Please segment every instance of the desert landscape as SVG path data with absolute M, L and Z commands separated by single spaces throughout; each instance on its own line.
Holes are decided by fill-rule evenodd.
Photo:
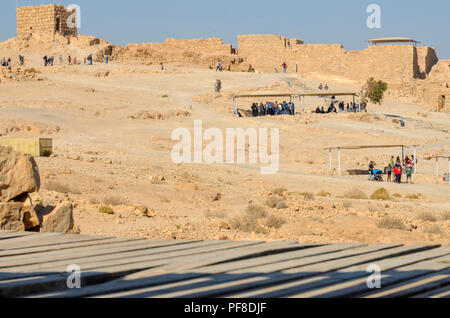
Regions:
M 40 176 L 40 190 L 29 194 L 32 204 L 37 209 L 69 202 L 73 205 L 73 224 L 70 233 L 127 237 L 238 241 L 255 240 L 271 241 L 286 240 L 307 243 L 329 243 L 352 242 L 368 244 L 392 243 L 407 244 L 450 244 L 450 183 L 443 181 L 443 174 L 448 173 L 448 160 L 441 159 L 439 176 L 436 176 L 434 156 L 450 156 L 450 115 L 448 106 L 440 112 L 436 112 L 438 96 L 447 94 L 450 81 L 450 61 L 437 59 L 429 48 L 419 47 L 417 68 L 411 58 L 411 72 L 400 70 L 407 62 L 381 57 L 386 64 L 375 70 L 365 55 L 380 54 L 383 46 L 370 47 L 356 59 L 368 67 L 354 75 L 349 67 L 332 69 L 325 58 L 304 62 L 294 54 L 319 54 L 320 46 L 310 47 L 299 40 L 286 45 L 287 39 L 278 36 L 270 37 L 269 46 L 276 46 L 270 41 L 285 42 L 272 61 L 251 53 L 252 41 L 267 41 L 266 37 L 241 37 L 243 45 L 236 50 L 216 39 L 183 41 L 169 40 L 165 43 L 120 47 L 91 36 L 58 36 L 59 42 L 38 34 L 22 34 L 0 44 L 0 57 L 12 57 L 12 67 L 0 67 L 0 138 L 53 138 L 53 152 L 47 157 L 35 157 Z M 172 130 L 181 127 L 193 130 L 195 120 L 202 120 L 204 128 L 280 128 L 280 169 L 275 175 L 262 175 L 257 164 L 174 164 L 170 154 L 176 142 L 171 139 Z M 232 113 L 234 94 L 263 92 L 278 93 L 317 92 L 318 85 L 327 83 L 331 91 L 360 91 L 370 74 L 376 79 L 388 82 L 388 90 L 382 105 L 368 104 L 367 112 L 320 114 L 313 113 L 317 106 L 328 107 L 330 101 L 317 97 L 307 97 L 307 112 L 293 116 L 238 117 Z M 402 155 L 400 148 L 341 150 L 342 177 L 337 174 L 337 155 L 333 153 L 331 170 L 327 147 L 350 146 L 356 145 L 407 145 L 406 155 L 414 155 L 412 146 L 417 146 L 418 173 L 412 175 L 413 184 L 368 181 L 368 175 L 349 175 L 348 169 L 367 170 L 372 160 L 380 170 L 388 165 L 390 158 Z M 247 98 L 239 101 L 239 108 L 249 110 L 252 103 L 268 100 Z M 413 45 L 388 46 L 391 53 L 397 46 L 403 60 L 402 51 L 415 50 Z M 43 56 L 55 56 L 54 66 L 44 66 Z M 289 66 L 287 74 L 273 70 L 285 61 Z M 215 65 L 219 59 L 224 63 L 224 72 L 216 72 Z M 292 53 L 290 47 L 306 45 L 305 51 Z M 93 65 L 84 64 L 83 59 L 90 55 L 94 57 Z M 222 90 L 215 93 L 214 86 L 218 78 L 222 83 Z M 337 47 L 347 59 L 356 54 Z M 78 57 L 79 65 L 68 62 L 68 56 Z M 25 56 L 24 66 L 20 65 L 18 55 Z M 345 104 L 353 101 L 344 97 Z

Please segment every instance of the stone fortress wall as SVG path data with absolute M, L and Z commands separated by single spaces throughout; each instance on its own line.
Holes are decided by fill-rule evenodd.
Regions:
M 58 33 L 64 36 L 77 36 L 77 28 L 71 28 L 67 25 L 67 21 L 73 12 L 67 11 L 65 7 L 61 5 L 52 5 L 30 6 L 25 6 L 17 9 L 17 34 L 19 38 L 28 36 L 31 34 L 37 34 L 51 39 Z

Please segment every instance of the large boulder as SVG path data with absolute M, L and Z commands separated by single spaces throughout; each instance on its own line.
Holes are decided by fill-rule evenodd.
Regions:
M 24 213 L 23 222 L 26 230 L 35 229 L 39 229 L 40 225 L 40 221 L 38 216 L 33 205 L 31 198 L 28 195 L 24 197 L 24 199 L 20 201 L 23 203 L 24 209 Z
M 34 158 L 29 155 L 16 152 L 10 147 L 4 147 L 0 146 L 0 201 L 7 202 L 15 199 L 26 194 L 38 191 L 40 186 L 40 179 L 38 169 Z
M 23 221 L 24 219 L 25 209 L 23 204 L 19 202 L 0 202 L 0 230 L 25 231 L 25 226 Z
M 63 202 L 57 206 L 49 213 L 45 215 L 41 214 L 41 232 L 69 233 L 73 229 L 74 225 L 73 212 L 73 205 L 69 202 Z

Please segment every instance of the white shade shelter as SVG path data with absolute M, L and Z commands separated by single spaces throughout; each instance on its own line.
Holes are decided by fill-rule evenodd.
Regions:
M 244 98 L 253 98 L 258 99 L 256 98 L 271 97 L 286 97 L 290 99 L 291 102 L 295 97 L 297 95 L 294 93 L 249 93 L 247 94 L 239 94 L 233 95 L 233 113 L 237 115 L 238 107 L 238 100 Z M 294 114 L 296 113 L 294 107 Z
M 427 160 L 430 160 L 435 159 L 436 161 L 436 177 L 439 177 L 439 159 L 447 159 L 448 161 L 448 167 L 449 171 L 448 172 L 450 178 L 450 155 L 442 155 L 440 156 L 435 156 L 427 158 Z M 449 181 L 450 183 L 450 180 Z
M 391 148 L 401 148 L 402 150 L 402 163 L 404 160 L 405 154 L 405 150 L 406 148 L 410 148 L 410 146 L 402 145 L 363 145 L 361 146 L 342 146 L 325 148 L 324 150 L 328 150 L 329 152 L 329 166 L 331 170 L 332 168 L 332 152 L 333 150 L 337 150 L 338 154 L 338 175 L 341 176 L 341 150 L 353 150 L 368 149 Z M 418 170 L 416 170 L 417 160 L 417 145 L 413 145 L 414 150 L 415 172 Z
M 355 102 L 355 98 L 358 97 L 359 103 L 359 111 L 361 111 L 361 93 L 359 92 L 341 92 L 325 91 L 322 91 L 318 92 L 308 92 L 297 94 L 296 95 L 299 99 L 299 109 L 301 109 L 305 114 L 306 112 L 306 104 L 305 97 L 323 97 L 342 96 L 352 96 L 353 98 L 353 102 Z
M 288 97 L 291 101 L 298 98 L 299 103 L 299 107 L 295 107 L 294 114 L 298 114 L 297 109 L 299 109 L 302 113 L 306 113 L 306 104 L 305 97 L 321 97 L 344 96 L 353 96 L 354 103 L 357 96 L 359 100 L 359 111 L 361 111 L 361 92 L 344 92 L 322 91 L 319 92 L 310 92 L 294 93 L 290 92 L 278 93 L 257 93 L 239 94 L 233 95 L 233 111 L 236 115 L 238 108 L 238 100 L 244 98 L 252 98 L 275 97 Z

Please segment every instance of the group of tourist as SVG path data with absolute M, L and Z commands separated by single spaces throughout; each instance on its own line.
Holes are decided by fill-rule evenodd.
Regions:
M 338 103 L 339 112 L 359 112 L 360 110 L 359 104 L 353 103 L 348 103 L 346 104 L 342 101 Z M 326 112 L 324 107 L 322 107 L 318 106 L 315 111 L 316 114 L 320 114 L 337 113 L 338 111 L 335 105 L 337 102 L 332 101 Z M 361 111 L 365 110 L 365 105 L 361 103 Z
M 318 88 L 319 91 L 324 91 L 322 90 L 328 91 L 329 89 L 329 88 L 328 84 L 325 84 L 325 87 L 321 82 Z
M 7 67 L 11 67 L 12 65 L 11 58 L 9 57 L 8 59 L 4 58 L 1 59 L 1 66 Z
M 254 117 L 265 116 L 288 115 L 294 115 L 295 111 L 295 104 L 291 102 L 287 102 L 279 103 L 277 101 L 274 103 L 271 102 L 261 103 L 258 106 L 258 103 L 253 103 L 251 107 L 252 115 Z
M 54 56 L 48 57 L 46 54 L 43 58 L 44 64 L 45 67 L 54 65 Z M 69 55 L 67 59 L 68 64 L 71 65 L 78 65 L 82 63 L 75 57 L 73 58 Z M 88 56 L 84 58 L 84 64 L 87 65 L 93 65 L 93 59 L 92 55 L 88 55 Z M 61 54 L 59 57 L 59 64 L 62 65 L 64 61 L 63 57 Z M 107 64 L 109 60 L 107 57 L 106 62 Z
M 221 60 L 218 60 L 216 64 L 216 73 L 217 71 L 222 72 L 223 70 L 223 64 Z
M 413 155 L 410 159 L 407 155 L 403 162 L 398 156 L 396 161 L 392 155 L 387 168 L 387 181 L 389 182 L 402 183 L 402 175 L 406 173 L 406 183 L 412 183 L 412 174 L 415 166 L 417 162 Z M 380 170 L 375 168 L 375 164 L 372 160 L 369 165 L 369 181 L 382 181 L 381 175 L 384 173 Z

